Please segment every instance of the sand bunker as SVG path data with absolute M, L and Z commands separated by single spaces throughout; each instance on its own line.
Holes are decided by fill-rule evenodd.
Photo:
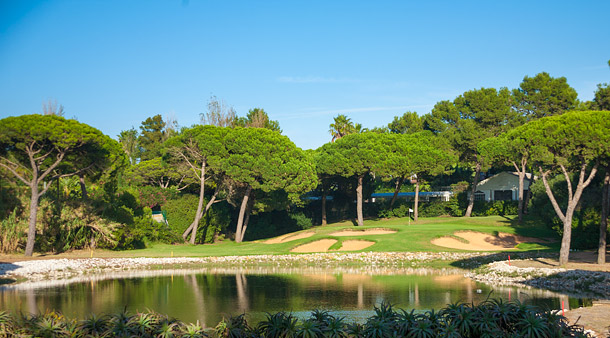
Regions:
M 347 240 L 342 242 L 341 248 L 337 250 L 340 251 L 355 251 L 364 249 L 373 245 L 376 243 L 371 241 L 357 240 Z
M 397 232 L 396 230 L 382 229 L 375 229 L 355 230 L 351 230 L 345 229 L 347 230 L 343 230 L 336 232 L 334 232 L 329 235 L 334 236 L 339 236 L 337 237 L 349 236 L 357 236 L 370 235 L 374 235 L 393 234 Z
M 273 238 L 266 241 L 263 243 L 270 244 L 274 244 L 283 243 L 306 238 L 313 236 L 316 232 L 305 232 L 301 233 L 295 234 L 292 233 Z
M 529 242 L 530 243 L 545 243 L 546 241 L 539 239 L 520 236 L 507 233 L 499 233 L 498 236 L 472 231 L 460 231 L 453 234 L 464 239 L 468 242 L 466 243 L 452 237 L 443 237 L 432 240 L 431 243 L 439 246 L 457 249 L 476 251 L 495 251 L 515 248 L 519 243 Z
M 297 246 L 290 251 L 292 252 L 299 253 L 324 252 L 327 252 L 330 247 L 337 242 L 337 240 L 331 239 L 324 239 Z

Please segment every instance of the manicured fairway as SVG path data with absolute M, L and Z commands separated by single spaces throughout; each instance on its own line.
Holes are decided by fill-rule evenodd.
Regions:
M 512 217 L 490 216 L 486 217 L 460 218 L 445 217 L 423 218 L 416 222 L 410 221 L 406 218 L 397 219 L 367 220 L 363 227 L 356 227 L 350 222 L 345 222 L 330 224 L 326 226 L 318 226 L 301 232 L 316 232 L 311 236 L 281 243 L 269 244 L 262 240 L 252 242 L 236 243 L 230 240 L 215 244 L 197 245 L 178 244 L 180 245 L 154 244 L 145 249 L 125 251 L 109 251 L 105 250 L 81 251 L 61 254 L 60 256 L 73 257 L 105 257 L 160 257 L 181 256 L 216 256 L 239 255 L 274 254 L 288 254 L 296 246 L 324 239 L 333 239 L 338 242 L 331 247 L 331 251 L 340 247 L 343 241 L 358 239 L 377 242 L 375 244 L 361 251 L 372 251 L 376 252 L 393 251 L 429 251 L 433 252 L 444 251 L 462 251 L 433 245 L 429 242 L 433 239 L 444 236 L 452 236 L 454 232 L 468 230 L 491 234 L 501 232 L 531 237 L 558 240 L 557 235 L 549 229 L 536 226 L 515 227 Z M 352 236 L 333 236 L 332 234 L 344 229 L 354 230 L 373 229 L 379 228 L 397 230 L 392 234 L 361 234 L 356 233 Z M 552 250 L 558 247 L 557 243 L 546 244 L 522 243 L 513 251 L 542 250 Z

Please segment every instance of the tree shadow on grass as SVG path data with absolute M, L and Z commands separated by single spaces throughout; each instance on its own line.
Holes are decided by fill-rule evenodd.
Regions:
M 531 258 L 535 259 L 546 258 L 553 258 L 559 255 L 553 250 L 546 250 L 544 251 L 524 251 L 520 252 L 510 251 L 499 252 L 484 254 L 474 257 L 457 260 L 449 264 L 450 265 L 457 268 L 468 269 L 474 269 L 486 264 L 488 264 L 497 261 L 504 261 L 509 259 L 509 255 L 511 260 L 520 259 L 527 259 Z

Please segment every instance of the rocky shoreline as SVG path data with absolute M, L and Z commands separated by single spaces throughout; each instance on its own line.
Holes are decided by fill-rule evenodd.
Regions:
M 567 269 L 561 268 L 545 268 L 519 267 L 512 265 L 507 261 L 497 261 L 485 265 L 479 268 L 465 274 L 465 276 L 474 280 L 488 284 L 497 285 L 525 285 L 564 293 L 582 295 L 588 295 L 595 298 L 610 299 L 610 272 Z
M 385 274 L 392 270 L 405 270 L 401 273 L 416 273 L 418 269 L 423 271 L 428 263 L 434 261 L 453 261 L 456 268 L 451 272 L 456 273 L 458 267 L 471 269 L 466 272 L 460 270 L 465 276 L 479 282 L 494 285 L 508 285 L 527 286 L 573 294 L 584 295 L 602 299 L 610 299 L 610 272 L 548 268 L 517 267 L 502 260 L 503 254 L 494 254 L 474 252 L 461 253 L 439 252 L 435 253 L 425 252 L 377 253 L 327 253 L 292 255 L 263 255 L 190 258 L 186 257 L 164 258 L 101 258 L 33 260 L 11 263 L 0 263 L 0 278 L 25 283 L 56 281 L 114 273 L 117 278 L 122 275 L 133 275 L 133 271 L 194 269 L 229 268 L 249 269 L 253 271 L 263 269 L 314 268 L 341 268 L 356 269 L 362 273 Z M 514 258 L 528 259 L 520 255 Z

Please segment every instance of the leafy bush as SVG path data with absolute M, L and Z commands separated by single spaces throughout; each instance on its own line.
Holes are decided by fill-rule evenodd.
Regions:
M 571 248 L 576 249 L 590 249 L 597 248 L 599 240 L 599 225 L 601 217 L 602 178 L 599 174 L 585 190 L 580 202 L 575 211 L 572 222 L 572 231 Z M 548 197 L 544 186 L 542 180 L 537 180 L 531 187 L 532 196 L 528 204 L 528 212 L 531 218 L 538 223 L 543 224 L 557 232 L 561 236 L 563 233 L 563 223 L 556 214 Z M 552 178 L 548 182 L 560 207 L 565 211 L 565 206 L 567 203 L 567 184 L 562 174 Z M 606 236 L 610 236 L 610 231 L 607 231 Z M 572 179 L 576 178 L 575 174 Z
M 284 210 L 261 213 L 256 215 L 252 215 L 249 222 L 248 229 L 245 234 L 245 240 L 253 240 L 278 236 L 287 233 L 310 228 L 312 225 L 312 221 L 301 211 L 297 211 L 290 213 Z
M 184 231 L 188 228 L 193 221 L 196 213 L 199 196 L 191 194 L 179 194 L 167 200 L 163 208 L 166 213 L 169 225 L 174 233 L 181 236 Z M 215 239 L 226 231 L 230 224 L 232 211 L 226 202 L 221 202 L 213 205 L 208 212 L 200 221 L 196 237 L 196 243 L 213 243 Z M 208 201 L 204 200 L 203 208 Z
M 17 208 L 16 207 L 10 215 L 7 218 L 0 220 L 0 252 L 5 253 L 11 253 L 25 247 L 26 232 L 28 227 L 27 220 L 19 217 Z
M 152 218 L 152 211 L 146 208 L 143 216 L 133 218 L 135 219 L 132 225 L 123 224 L 114 234 L 117 239 L 117 243 L 114 249 L 136 249 L 146 247 L 146 243 L 155 242 L 170 243 L 176 243 L 182 240 L 181 237 L 172 231 L 167 224 L 155 221 Z

